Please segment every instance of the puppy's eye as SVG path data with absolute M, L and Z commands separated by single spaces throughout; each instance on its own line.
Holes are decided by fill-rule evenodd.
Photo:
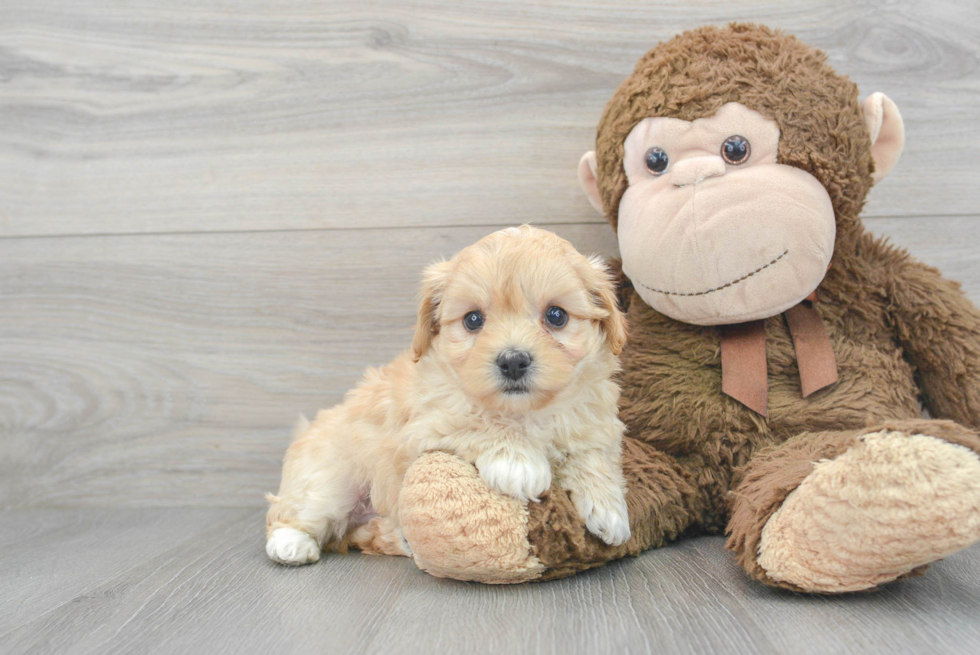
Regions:
M 661 175 L 668 168 L 669 160 L 667 153 L 661 147 L 652 147 L 645 153 L 645 161 L 647 169 L 652 175 L 657 176 Z
M 727 138 L 723 143 L 721 149 L 721 156 L 728 164 L 735 165 L 739 165 L 748 161 L 751 151 L 750 143 L 743 137 L 738 135 L 734 135 Z
M 562 328 L 567 324 L 568 320 L 567 312 L 562 308 L 557 306 L 553 306 L 548 308 L 545 314 L 545 321 L 551 326 L 555 328 Z
M 463 322 L 466 329 L 472 332 L 478 331 L 484 325 L 485 319 L 481 311 L 473 311 L 466 314 L 463 319 Z

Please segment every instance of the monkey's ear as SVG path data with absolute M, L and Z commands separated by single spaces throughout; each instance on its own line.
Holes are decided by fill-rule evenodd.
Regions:
M 412 358 L 417 362 L 425 353 L 431 344 L 432 340 L 439 330 L 437 318 L 438 307 L 450 278 L 453 266 L 452 262 L 443 261 L 428 266 L 424 271 L 422 277 L 422 285 L 419 301 L 418 316 L 415 333 L 412 345 Z
M 604 215 L 604 210 L 597 182 L 596 172 L 597 164 L 595 151 L 589 151 L 583 155 L 579 162 L 578 171 L 579 180 L 588 198 L 590 203 L 599 213 Z
M 865 122 L 871 138 L 872 147 L 871 152 L 875 166 L 873 181 L 877 183 L 887 176 L 899 159 L 903 149 L 905 137 L 903 120 L 895 103 L 882 93 L 878 92 L 868 97 L 862 105 Z

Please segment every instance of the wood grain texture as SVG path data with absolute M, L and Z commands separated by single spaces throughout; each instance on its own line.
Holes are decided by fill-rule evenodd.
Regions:
M 278 488 L 279 465 L 296 415 L 334 404 L 359 380 L 366 366 L 383 364 L 410 344 L 415 317 L 416 281 L 424 264 L 452 253 L 499 227 L 487 227 L 29 239 L 0 239 L 0 432 L 0 502 L 20 506 L 261 506 L 263 493 Z M 919 219 L 871 220 L 871 226 L 962 281 L 973 300 L 980 300 L 980 216 L 944 220 L 942 231 Z M 553 226 L 584 252 L 616 253 L 612 231 L 605 225 Z
M 867 215 L 932 217 L 976 213 L 980 200 L 975 153 L 980 150 L 980 4 L 970 0 L 938 2 L 730 1 L 636 3 L 628 0 L 411 2 L 318 0 L 211 2 L 7 0 L 0 33 L 0 236 L 258 230 L 517 223 L 600 222 L 576 186 L 575 171 L 579 156 L 591 147 L 596 123 L 609 96 L 644 51 L 681 30 L 707 23 L 749 20 L 784 28 L 828 52 L 833 65 L 857 81 L 865 95 L 881 89 L 899 103 L 909 132 L 905 159 L 873 195 Z
M 41 532 L 59 524 L 72 526 L 72 538 L 48 542 L 43 549 L 3 549 L 0 560 L 14 600 L 35 582 L 38 570 L 59 571 L 70 563 L 88 577 L 47 592 L 47 610 L 0 621 L 0 651 L 7 653 L 198 653 L 238 655 L 242 653 L 556 653 L 641 652 L 698 654 L 731 653 L 973 653 L 980 636 L 980 588 L 968 580 L 980 567 L 980 547 L 971 548 L 935 565 L 928 576 L 891 585 L 877 593 L 835 597 L 806 597 L 759 586 L 737 570 L 720 537 L 691 539 L 561 581 L 512 587 L 495 587 L 436 579 L 420 571 L 406 558 L 331 555 L 309 567 L 287 568 L 268 562 L 261 547 L 261 512 L 251 510 L 55 510 L 0 514 L 0 542 L 16 541 L 18 534 L 34 533 L 24 544 L 36 544 Z M 144 557 L 117 560 L 122 544 L 97 544 L 116 532 L 144 534 Z M 182 514 L 189 519 L 183 527 L 174 523 Z M 173 528 L 169 540 L 160 530 L 166 526 Z
M 240 525 L 243 516 L 255 522 L 255 510 L 199 509 L 163 509 L 146 512 L 120 509 L 87 511 L 39 510 L 0 512 L 0 569 L 3 573 L 0 589 L 0 636 L 39 618 L 66 602 L 80 603 L 97 602 L 106 598 L 106 594 L 92 595 L 92 590 L 160 555 L 172 551 L 176 545 L 189 540 L 197 541 L 210 530 L 230 522 Z M 257 536 L 261 537 L 261 522 L 258 522 Z

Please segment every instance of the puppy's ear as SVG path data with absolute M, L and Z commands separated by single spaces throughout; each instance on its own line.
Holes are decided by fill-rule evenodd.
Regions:
M 619 355 L 624 347 L 627 337 L 627 326 L 624 314 L 620 311 L 613 274 L 601 258 L 594 256 L 589 258 L 590 272 L 585 277 L 585 283 L 595 305 L 605 311 L 605 316 L 600 321 L 611 349 L 615 355 Z
M 438 333 L 437 311 L 453 267 L 451 262 L 440 262 L 428 266 L 423 272 L 416 329 L 412 346 L 412 354 L 414 361 L 418 362 L 428 349 L 434 336 Z

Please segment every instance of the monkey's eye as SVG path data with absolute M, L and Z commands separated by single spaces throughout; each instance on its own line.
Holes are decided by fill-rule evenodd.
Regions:
M 485 318 L 481 311 L 473 311 L 466 314 L 463 319 L 464 326 L 469 331 L 474 332 L 480 330 L 484 324 Z
M 567 324 L 568 320 L 567 312 L 563 308 L 556 306 L 550 306 L 545 313 L 545 321 L 551 326 L 555 328 L 562 328 Z
M 663 173 L 667 169 L 669 162 L 667 153 L 661 147 L 652 147 L 645 153 L 645 161 L 647 169 L 652 175 L 657 176 Z
M 746 162 L 749 158 L 751 151 L 750 143 L 743 137 L 738 135 L 734 135 L 727 138 L 723 143 L 721 149 L 721 156 L 728 164 L 735 165 L 739 165 Z

